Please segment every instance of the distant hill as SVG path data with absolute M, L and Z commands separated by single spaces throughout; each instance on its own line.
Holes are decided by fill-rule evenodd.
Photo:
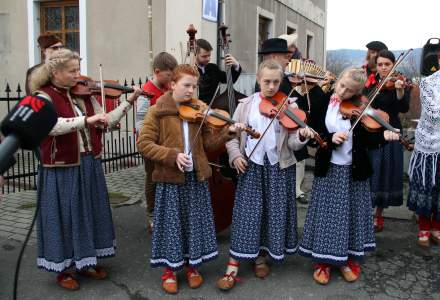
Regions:
M 346 49 L 340 49 L 336 50 L 327 50 L 327 63 L 326 68 L 332 72 L 338 75 L 341 71 L 347 67 L 354 66 L 361 67 L 364 61 L 366 54 L 366 50 Z M 418 76 L 419 72 L 419 68 L 420 60 L 422 49 L 417 47 L 405 60 L 399 67 L 398 70 L 405 74 L 407 76 L 412 78 Z M 393 50 L 393 53 L 397 56 L 404 50 Z

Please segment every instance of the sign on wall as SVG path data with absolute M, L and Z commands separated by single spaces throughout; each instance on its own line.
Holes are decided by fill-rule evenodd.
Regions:
M 218 16 L 218 0 L 203 0 L 202 11 L 202 18 L 210 21 L 217 22 Z

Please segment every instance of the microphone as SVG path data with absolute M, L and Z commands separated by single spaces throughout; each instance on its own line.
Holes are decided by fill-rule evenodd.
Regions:
M 1 123 L 1 131 L 6 138 L 0 144 L 0 174 L 3 174 L 7 169 L 13 165 L 14 160 L 13 155 L 20 147 L 27 150 L 32 150 L 38 147 L 43 139 L 46 137 L 55 125 L 58 117 L 52 103 L 48 100 L 42 97 L 36 96 L 26 96 L 15 106 Z

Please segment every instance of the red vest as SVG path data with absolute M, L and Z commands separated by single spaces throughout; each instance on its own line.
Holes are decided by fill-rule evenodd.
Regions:
M 78 165 L 80 161 L 79 136 L 77 131 L 57 136 L 49 136 L 43 140 L 40 146 L 41 148 L 41 157 L 43 165 L 51 167 L 58 166 L 67 166 Z M 55 87 L 51 83 L 41 88 L 40 90 L 50 96 L 52 102 L 59 117 L 66 118 L 71 118 L 76 117 L 74 110 L 73 104 L 70 100 L 67 94 L 67 90 Z M 94 156 L 97 157 L 101 154 L 102 148 L 102 131 L 94 126 L 88 126 L 91 142 L 91 150 Z M 84 102 L 86 109 L 86 115 L 89 117 L 95 114 L 91 101 L 87 99 Z

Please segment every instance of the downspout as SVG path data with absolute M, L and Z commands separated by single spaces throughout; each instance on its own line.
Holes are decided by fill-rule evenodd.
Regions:
M 153 11 L 152 4 L 152 0 L 147 0 L 147 15 L 148 33 L 147 52 L 147 56 L 149 61 L 150 71 L 149 69 L 151 76 L 153 73 L 153 34 L 152 9 Z
M 220 65 L 221 61 L 221 51 L 220 47 L 219 42 L 220 37 L 218 28 L 219 28 L 222 22 L 223 16 L 222 7 L 223 9 L 223 2 L 226 0 L 219 0 L 218 3 L 218 8 L 217 13 L 218 11 L 217 20 L 217 35 L 216 33 L 217 39 L 216 43 L 217 47 L 217 55 L 216 62 L 218 66 Z

